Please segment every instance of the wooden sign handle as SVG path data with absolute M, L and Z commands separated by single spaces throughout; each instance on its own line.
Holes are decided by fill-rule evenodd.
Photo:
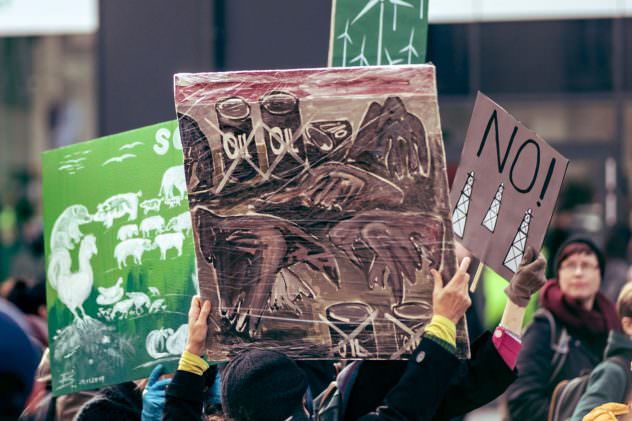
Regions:
M 470 293 L 474 293 L 477 287 L 483 269 L 485 265 L 482 261 L 479 261 L 479 263 L 472 282 L 470 288 Z

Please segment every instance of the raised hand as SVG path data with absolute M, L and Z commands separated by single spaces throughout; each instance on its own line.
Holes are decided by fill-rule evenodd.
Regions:
M 540 289 L 546 282 L 545 272 L 546 264 L 546 260 L 543 255 L 539 255 L 532 246 L 528 246 L 523 256 L 523 258 L 518 270 L 513 276 L 509 284 L 505 289 L 505 293 L 513 303 L 521 307 L 526 307 L 532 295 L 540 290 Z
M 376 170 L 380 167 L 386 171 L 379 171 L 398 180 L 420 176 L 427 176 L 429 171 L 430 153 L 425 129 L 420 119 L 407 111 L 403 102 L 399 97 L 388 97 L 382 107 L 376 102 L 371 104 L 364 117 L 357 135 L 347 157 L 349 160 L 367 164 L 371 170 Z
M 164 368 L 162 365 L 158 365 L 152 371 L 142 395 L 142 406 L 141 421 L 157 421 L 161 420 L 166 398 L 166 388 L 172 378 L 160 379 L 160 377 L 164 374 Z
M 196 355 L 201 356 L 203 352 L 208 329 L 208 318 L 211 308 L 211 303 L 207 300 L 202 304 L 201 298 L 195 295 L 192 299 L 188 315 L 188 335 L 185 350 Z
M 433 300 L 433 314 L 444 316 L 456 324 L 463 316 L 472 303 L 468 291 L 468 285 L 470 277 L 467 272 L 470 262 L 470 258 L 466 257 L 461 262 L 460 266 L 451 280 L 444 286 L 441 275 L 436 269 L 430 269 L 434 279 Z

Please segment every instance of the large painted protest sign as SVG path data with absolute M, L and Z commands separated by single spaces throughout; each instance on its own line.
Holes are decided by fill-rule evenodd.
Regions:
M 508 281 L 517 270 L 527 245 L 540 249 L 568 166 L 568 160 L 488 97 L 480 93 L 477 97 L 461 156 L 461 161 L 454 180 L 451 193 L 453 227 L 456 238 L 473 254 Z
M 428 28 L 428 0 L 333 0 L 328 64 L 332 67 L 410 64 L 425 64 Z
M 174 368 L 186 342 L 188 309 L 191 297 L 196 291 L 195 263 L 179 133 L 176 121 L 171 121 L 43 153 L 43 196 L 47 267 L 47 303 L 54 394 L 62 394 L 145 377 L 158 362 Z
M 455 268 L 444 154 L 438 110 L 434 65 L 417 66 L 189 74 L 175 75 L 175 96 L 183 147 L 201 294 L 213 303 L 208 355 L 213 359 L 224 359 L 233 352 L 252 346 L 278 349 L 295 358 L 348 358 L 403 359 L 415 346 L 431 314 L 433 282 L 429 270 L 436 267 L 449 279 Z M 468 354 L 468 337 L 462 322 L 458 331 L 458 349 L 461 356 Z

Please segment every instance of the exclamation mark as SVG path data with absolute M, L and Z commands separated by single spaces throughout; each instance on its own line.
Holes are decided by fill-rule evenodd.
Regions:
M 547 173 L 542 190 L 539 197 L 540 200 L 537 201 L 537 206 L 540 207 L 541 205 L 541 201 L 544 197 L 548 188 L 556 163 L 556 158 L 553 158 L 549 166 Z

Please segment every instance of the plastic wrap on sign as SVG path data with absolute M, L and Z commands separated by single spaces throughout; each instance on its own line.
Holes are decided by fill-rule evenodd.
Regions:
M 191 212 L 201 295 L 213 303 L 211 327 L 207 343 L 210 358 L 219 360 L 248 347 L 275 349 L 300 359 L 360 358 L 365 359 L 402 359 L 412 354 L 432 313 L 432 267 L 441 271 L 447 281 L 455 271 L 455 264 L 445 161 L 438 109 L 434 65 L 414 66 L 184 74 L 175 75 L 175 97 L 184 154 L 186 179 Z M 457 347 L 460 357 L 470 352 L 464 322 L 458 325 Z

